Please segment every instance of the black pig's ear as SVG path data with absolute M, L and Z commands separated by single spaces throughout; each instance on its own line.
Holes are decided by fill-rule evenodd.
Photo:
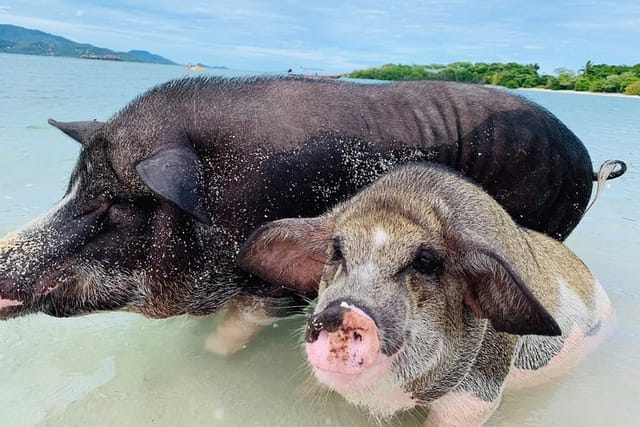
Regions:
M 57 128 L 72 138 L 84 145 L 88 142 L 91 136 L 100 128 L 105 124 L 96 120 L 88 121 L 60 122 L 50 118 L 47 123 Z
M 491 249 L 475 248 L 466 252 L 462 266 L 465 276 L 464 301 L 478 317 L 489 319 L 496 331 L 520 335 L 532 334 L 550 336 L 556 336 L 561 335 L 561 330 L 558 324 L 528 288 L 508 261 Z
M 180 208 L 201 222 L 208 225 L 212 224 L 210 216 L 204 206 L 203 175 L 202 166 L 197 154 L 187 147 L 175 146 L 160 150 L 135 165 L 136 171 L 145 184 L 159 196 L 174 203 Z
M 329 217 L 318 217 L 316 218 L 284 219 L 268 223 L 255 230 L 240 249 L 237 261 L 239 266 L 245 270 L 258 276 L 268 282 L 306 293 L 317 291 L 327 256 L 327 250 L 331 239 L 334 220 Z

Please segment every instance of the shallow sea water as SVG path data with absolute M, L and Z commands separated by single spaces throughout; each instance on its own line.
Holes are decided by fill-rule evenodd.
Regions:
M 374 423 L 366 414 L 339 398 L 310 386 L 297 332 L 302 319 L 286 319 L 266 329 L 257 340 L 228 360 L 209 354 L 203 347 L 204 338 L 215 328 L 217 318 L 180 317 L 164 320 L 152 320 L 125 313 L 105 313 L 65 320 L 39 315 L 0 322 L 0 426 L 204 426 L 366 426 Z M 507 394 L 488 426 L 638 426 L 635 413 L 640 396 L 640 287 L 638 283 L 640 242 L 640 98 L 624 98 L 529 91 L 517 91 L 551 110 L 585 142 L 597 167 L 605 158 L 625 159 L 630 169 L 623 177 L 608 183 L 602 196 L 566 242 L 589 265 L 608 292 L 617 313 L 617 326 L 601 346 L 570 374 L 542 386 Z M 46 123 L 49 116 L 61 120 L 107 119 L 134 97 L 156 83 L 187 74 L 182 67 L 23 56 L 0 54 L 0 237 L 43 212 L 62 196 L 79 149 L 72 141 Z M 409 413 L 391 420 L 392 426 L 420 426 L 421 414 Z M 248 74 L 243 72 L 215 70 L 226 75 Z

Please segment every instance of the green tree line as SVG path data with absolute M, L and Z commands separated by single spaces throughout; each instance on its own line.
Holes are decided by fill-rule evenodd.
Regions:
M 640 95 L 640 63 L 632 66 L 619 65 L 593 64 L 588 60 L 584 67 L 577 72 L 562 68 L 554 69 L 554 75 L 540 74 L 538 64 L 498 63 L 483 63 L 457 62 L 446 65 L 441 64 L 419 65 L 386 64 L 380 67 L 354 71 L 347 77 L 383 80 L 410 80 L 431 79 L 495 85 L 504 86 L 510 88 L 543 88 L 555 90 L 568 90 L 598 92 L 621 93 L 632 95 Z

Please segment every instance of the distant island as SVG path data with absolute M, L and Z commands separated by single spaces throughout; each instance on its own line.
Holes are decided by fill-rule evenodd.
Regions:
M 0 53 L 7 53 L 50 56 L 70 57 L 99 60 L 138 62 L 159 64 L 176 65 L 176 63 L 164 57 L 142 50 L 132 50 L 128 52 L 117 52 L 109 49 L 97 47 L 90 44 L 78 43 L 62 37 L 37 30 L 29 29 L 17 26 L 0 24 Z
M 629 95 L 640 95 L 640 63 L 632 66 L 619 65 L 593 64 L 588 60 L 583 67 L 577 73 L 564 68 L 555 69 L 555 75 L 539 74 L 539 66 L 535 64 L 501 63 L 483 63 L 457 62 L 446 65 L 442 64 L 416 65 L 387 64 L 380 67 L 354 71 L 344 76 L 352 78 L 361 78 L 381 80 L 411 80 L 428 79 L 453 81 L 495 85 L 511 88 L 538 88 L 554 90 L 566 90 L 590 92 L 619 93 Z

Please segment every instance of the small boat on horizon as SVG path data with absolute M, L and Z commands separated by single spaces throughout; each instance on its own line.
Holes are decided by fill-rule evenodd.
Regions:
M 194 64 L 187 64 L 186 67 L 187 71 L 191 71 L 200 72 L 204 71 L 205 69 L 202 65 L 198 64 L 192 65 Z

